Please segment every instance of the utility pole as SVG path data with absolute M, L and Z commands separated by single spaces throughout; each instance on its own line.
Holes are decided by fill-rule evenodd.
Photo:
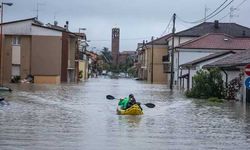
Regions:
M 175 25 L 176 15 L 174 12 L 173 17 L 173 22 L 172 37 L 172 46 L 171 50 L 172 48 L 171 53 L 171 78 L 170 85 L 170 89 L 173 90 L 173 86 L 174 76 L 174 43 L 175 29 Z
M 151 42 L 151 53 L 152 51 L 151 58 L 151 84 L 153 84 L 153 59 L 154 61 L 153 57 L 154 43 L 154 38 L 152 35 Z

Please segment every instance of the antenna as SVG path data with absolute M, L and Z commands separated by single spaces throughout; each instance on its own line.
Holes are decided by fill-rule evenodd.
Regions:
M 40 8 L 39 10 L 39 6 L 45 5 L 46 4 L 42 3 L 37 2 L 35 12 L 36 10 L 36 18 L 38 19 Z
M 206 22 L 207 18 L 207 12 L 209 11 L 209 7 L 208 9 L 207 5 L 205 5 L 205 11 L 204 18 L 204 22 Z
M 233 7 L 230 7 L 229 20 L 230 23 L 234 17 L 239 17 L 239 15 L 235 15 L 234 12 L 239 10 L 239 9 L 232 6 Z

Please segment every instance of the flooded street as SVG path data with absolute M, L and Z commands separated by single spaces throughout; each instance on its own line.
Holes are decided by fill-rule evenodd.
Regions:
M 11 85 L 14 90 L 12 93 L 2 93 L 11 105 L 0 107 L 0 150 L 57 150 L 61 149 L 70 150 L 138 150 L 195 149 L 236 149 L 245 150 L 250 149 L 250 106 L 244 106 L 238 102 L 228 102 L 221 104 L 215 104 L 206 102 L 199 100 L 187 99 L 177 92 L 171 92 L 166 85 L 153 85 L 129 79 L 121 79 L 95 78 L 79 84 L 45 85 L 34 85 L 30 84 L 16 85 Z M 117 100 L 107 100 L 105 96 L 109 94 L 118 98 L 127 96 L 132 92 L 138 101 L 142 103 L 150 102 L 155 104 L 156 108 L 148 108 L 142 105 L 145 114 L 141 116 L 120 116 L 116 115 Z

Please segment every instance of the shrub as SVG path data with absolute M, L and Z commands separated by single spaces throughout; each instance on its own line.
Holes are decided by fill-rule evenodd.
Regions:
M 83 77 L 83 71 L 81 69 L 79 72 L 79 78 L 82 79 Z
M 186 94 L 187 97 L 199 98 L 203 98 L 206 99 L 210 97 L 213 97 L 224 98 L 224 90 L 222 76 L 220 73 L 220 70 L 216 68 L 216 69 L 205 70 L 201 70 L 197 71 L 197 73 L 193 78 L 193 88 L 188 92 Z

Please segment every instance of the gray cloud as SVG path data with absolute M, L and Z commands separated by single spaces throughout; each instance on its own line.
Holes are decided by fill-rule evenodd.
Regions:
M 90 46 L 100 49 L 105 46 L 110 48 L 111 28 L 115 26 L 121 28 L 121 50 L 135 50 L 137 43 L 142 41 L 144 39 L 149 40 L 151 36 L 159 37 L 166 27 L 173 13 L 175 13 L 182 18 L 189 21 L 193 21 L 204 17 L 205 4 L 210 9 L 208 13 L 218 7 L 224 0 L 165 0 L 70 0 L 8 0 L 4 0 L 4 2 L 12 2 L 15 4 L 10 7 L 5 6 L 4 11 L 4 20 L 7 21 L 27 18 L 36 16 L 36 4 L 39 3 L 39 20 L 45 23 L 53 23 L 54 17 L 59 23 L 59 25 L 63 25 L 67 19 L 70 23 L 70 27 L 71 31 L 78 31 L 79 26 L 87 28 L 87 35 L 89 40 L 91 40 Z M 233 21 L 246 26 L 250 27 L 250 20 L 246 19 L 250 9 L 249 10 L 250 2 L 248 0 L 240 7 L 240 9 L 234 13 L 240 17 L 234 17 Z M 193 26 L 194 24 L 186 24 L 177 20 L 177 31 Z M 212 21 L 215 19 L 219 19 L 226 15 L 229 11 L 229 7 L 219 15 L 208 21 Z M 241 0 L 235 0 L 232 4 L 232 6 L 236 6 L 243 1 Z M 229 18 L 228 17 L 221 21 L 229 22 Z

